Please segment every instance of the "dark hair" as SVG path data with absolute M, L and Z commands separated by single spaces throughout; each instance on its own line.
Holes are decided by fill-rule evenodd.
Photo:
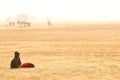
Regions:
M 17 51 L 15 51 L 15 57 L 19 56 L 20 53 Z

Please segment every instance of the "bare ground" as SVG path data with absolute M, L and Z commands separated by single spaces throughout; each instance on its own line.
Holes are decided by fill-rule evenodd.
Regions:
M 42 28 L 38 26 L 28 28 L 10 27 L 5 27 L 1 26 L 0 29 L 0 80 L 120 80 L 120 29 L 120 25 L 115 25 L 109 24 L 111 25 L 64 25 L 57 27 L 56 26 L 46 27 L 42 26 Z M 35 68 L 28 68 L 10 69 L 10 62 L 13 57 L 14 53 L 17 49 L 21 54 L 20 55 L 22 62 L 23 63 L 27 62 L 31 62 L 35 64 Z

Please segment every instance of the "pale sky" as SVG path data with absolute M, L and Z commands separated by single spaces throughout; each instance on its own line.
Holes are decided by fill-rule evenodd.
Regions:
M 120 21 L 120 0 L 0 0 L 0 20 L 3 20 L 10 16 L 14 17 L 15 16 L 19 14 L 25 13 L 30 15 L 31 16 L 37 16 L 35 17 L 39 20 L 43 20 L 49 17 L 54 21 L 58 20 L 71 21 Z

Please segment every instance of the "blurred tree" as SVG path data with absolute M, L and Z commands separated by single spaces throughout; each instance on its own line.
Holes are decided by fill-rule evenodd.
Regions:
M 50 27 L 52 25 L 51 20 L 51 18 L 49 17 L 47 17 L 47 23 Z
M 17 16 L 16 15 L 16 20 L 18 25 L 19 23 L 20 27 L 22 26 L 26 27 L 27 26 L 25 25 L 30 26 L 30 23 L 28 21 L 28 14 L 21 14 Z
M 10 25 L 8 26 L 14 26 L 15 24 L 13 17 L 8 17 L 6 20 L 7 23 L 6 26 Z

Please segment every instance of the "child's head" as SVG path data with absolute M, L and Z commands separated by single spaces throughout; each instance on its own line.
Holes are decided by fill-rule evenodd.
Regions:
M 15 51 L 15 58 L 19 58 L 20 53 L 17 51 Z

